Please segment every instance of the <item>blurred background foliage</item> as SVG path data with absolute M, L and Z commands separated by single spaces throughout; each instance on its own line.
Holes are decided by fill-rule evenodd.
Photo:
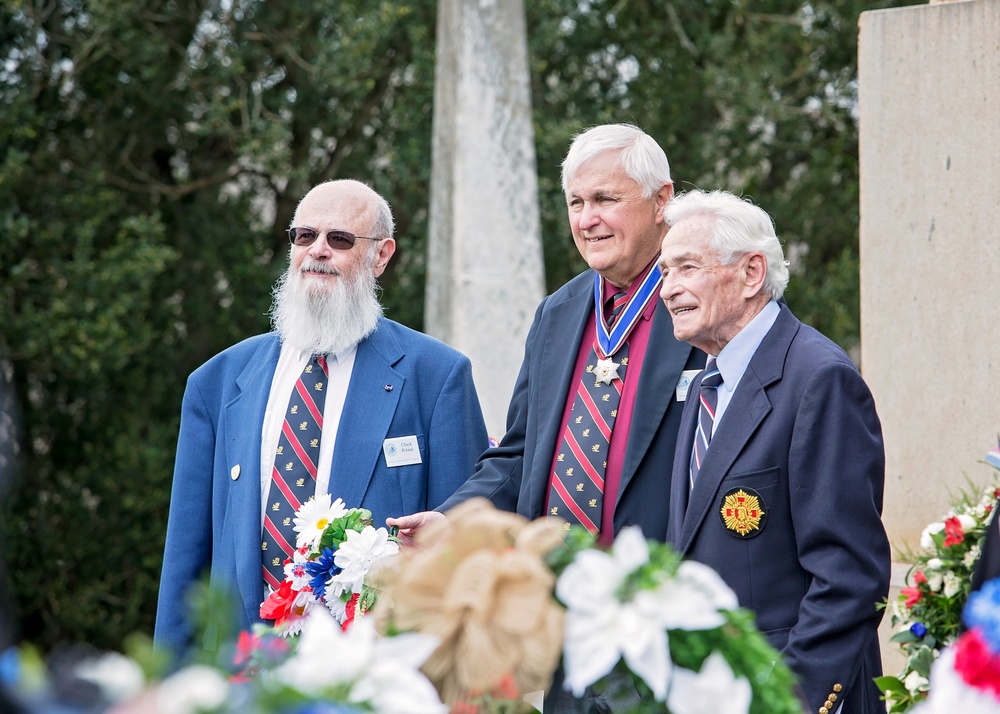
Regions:
M 398 252 L 382 282 L 388 317 L 422 328 L 430 165 L 436 3 L 395 0 L 318 0 L 305 4 L 252 0 L 6 0 L 0 7 L 0 360 L 22 418 L 19 433 L 4 429 L 5 449 L 20 451 L 20 476 L 3 497 L 0 532 L 14 602 L 0 608 L 14 614 L 22 637 L 45 648 L 73 639 L 116 650 L 129 632 L 152 630 L 181 398 L 188 373 L 213 354 L 251 334 L 267 330 L 271 287 L 287 261 L 285 230 L 299 198 L 315 183 L 340 176 L 364 179 L 391 202 L 398 222 Z M 574 133 L 602 122 L 635 122 L 666 148 L 678 189 L 724 187 L 752 198 L 773 215 L 794 267 L 787 300 L 797 315 L 851 349 L 858 341 L 857 21 L 860 12 L 909 2 L 854 0 L 525 0 L 547 284 L 551 291 L 585 267 L 570 239 L 559 182 L 559 165 Z

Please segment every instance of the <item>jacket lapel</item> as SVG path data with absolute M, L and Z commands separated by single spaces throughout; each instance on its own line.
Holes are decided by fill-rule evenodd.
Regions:
M 574 371 L 578 351 L 587 321 L 593 314 L 593 271 L 586 271 L 587 279 L 580 279 L 576 290 L 570 293 L 564 301 L 551 307 L 548 321 L 544 327 L 545 332 L 537 337 L 541 351 L 538 373 L 529 377 L 541 379 L 543 386 L 534 392 L 535 396 L 531 408 L 538 417 L 536 422 L 538 430 L 533 462 L 530 466 L 529 503 L 531 513 L 542 514 L 549 485 L 549 472 L 562 425 L 562 418 L 568 394 L 573 387 Z
M 658 432 L 660 425 L 671 402 L 682 372 L 691 354 L 692 346 L 675 340 L 669 312 L 659 299 L 652 320 L 634 405 L 634 412 L 628 437 L 616 503 L 634 475 Z
M 227 522 L 224 531 L 229 531 L 232 537 L 229 547 L 233 548 L 237 581 L 249 623 L 259 619 L 259 606 L 263 598 L 263 580 L 261 571 L 260 486 L 260 455 L 262 426 L 269 394 L 280 351 L 280 343 L 276 335 L 271 337 L 254 354 L 235 381 L 240 394 L 225 407 L 225 426 L 222 432 L 225 436 L 227 465 L 240 467 L 240 478 L 231 482 L 226 510 Z
M 773 407 L 765 389 L 782 378 L 787 349 L 800 324 L 782 304 L 781 311 L 771 329 L 762 341 L 752 358 L 714 435 L 695 484 L 691 490 L 678 545 L 682 555 L 688 550 L 698 530 L 718 500 L 719 491 L 725 478 L 752 436 Z M 686 413 L 681 431 L 685 439 L 684 444 L 689 457 L 697 410 L 692 410 L 691 414 Z M 679 460 L 675 460 L 674 481 L 671 486 L 677 487 L 679 482 Z M 700 387 L 700 377 L 692 388 Z M 676 515 L 672 508 L 671 516 Z
M 342 498 L 347 508 L 360 507 L 382 452 L 382 445 L 394 416 L 406 379 L 391 367 L 404 356 L 404 352 L 396 339 L 384 330 L 377 330 L 359 344 L 338 432 L 330 476 L 329 491 L 334 498 Z

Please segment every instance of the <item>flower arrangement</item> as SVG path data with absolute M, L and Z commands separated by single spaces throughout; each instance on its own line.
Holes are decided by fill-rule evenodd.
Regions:
M 366 578 L 374 566 L 381 560 L 398 552 L 399 544 L 385 529 L 371 526 L 371 513 L 367 509 L 347 508 L 341 499 L 332 502 L 329 493 L 310 498 L 295 514 L 296 550 L 284 564 L 285 577 L 279 588 L 271 593 L 260 606 L 260 617 L 265 620 L 273 620 L 275 631 L 285 637 L 299 634 L 309 612 L 318 603 L 324 604 L 339 624 L 346 628 L 356 616 L 368 612 L 376 601 L 376 591 L 367 585 Z
M 593 536 L 558 519 L 529 520 L 495 509 L 483 498 L 468 501 L 419 533 L 417 546 L 400 552 L 392 537 L 370 526 L 368 513 L 325 498 L 316 498 L 296 513 L 297 552 L 286 564 L 283 585 L 261 605 L 275 625 L 258 624 L 235 643 L 235 667 L 217 662 L 195 663 L 164 679 L 135 674 L 140 655 L 80 668 L 77 673 L 105 690 L 110 714 L 338 714 L 525 714 L 536 711 L 526 697 L 551 688 L 554 671 L 562 664 L 566 688 L 579 697 L 588 689 L 618 711 L 633 714 L 801 714 L 789 668 L 754 626 L 752 614 L 739 608 L 735 595 L 711 568 L 682 560 L 668 545 L 646 541 L 637 528 L 624 528 L 608 551 L 595 546 Z M 221 609 L 208 604 L 198 610 L 211 616 Z
M 984 584 L 981 590 L 970 595 L 963 614 L 963 621 L 968 629 L 951 645 L 945 649 L 932 668 L 929 698 L 914 709 L 914 714 L 952 714 L 957 711 L 967 714 L 993 714 L 1000 710 L 1000 579 L 994 579 Z
M 932 666 L 945 648 L 954 643 L 959 633 L 962 610 L 968 598 L 973 571 L 980 554 L 980 545 L 993 516 L 994 506 L 1000 494 L 1000 486 L 994 484 L 978 492 L 967 490 L 962 492 L 942 519 L 928 525 L 921 534 L 919 551 L 904 554 L 904 559 L 911 564 L 906 585 L 895 600 L 883 602 L 896 632 L 890 641 L 897 643 L 906 659 L 903 671 L 896 676 L 885 676 L 875 679 L 886 700 L 888 714 L 902 714 L 927 698 Z M 1000 448 L 994 448 L 987 454 L 986 462 L 1000 470 Z
M 476 706 L 475 692 L 499 690 L 506 683 L 509 699 L 548 685 L 561 653 L 567 687 L 579 696 L 589 687 L 613 696 L 624 679 L 639 697 L 627 710 L 635 714 L 800 714 L 802 705 L 794 695 L 792 674 L 753 624 L 752 614 L 739 608 L 735 596 L 714 571 L 696 563 L 682 563 L 670 546 L 646 541 L 637 528 L 624 528 L 608 552 L 593 547 L 593 538 L 582 529 L 565 530 L 556 518 L 530 522 L 513 514 L 497 512 L 484 500 L 472 500 L 450 511 L 448 521 L 420 534 L 418 548 L 400 554 L 398 567 L 387 572 L 386 589 L 374 615 L 382 632 L 415 631 L 437 636 L 442 643 L 423 667 L 454 714 L 519 710 Z

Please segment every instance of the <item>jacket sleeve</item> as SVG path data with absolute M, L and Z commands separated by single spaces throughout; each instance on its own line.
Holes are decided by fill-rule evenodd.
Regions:
M 165 548 L 159 588 L 154 637 L 155 645 L 179 657 L 191 644 L 191 626 L 187 616 L 187 597 L 190 586 L 199 579 L 210 566 L 212 537 L 211 524 L 213 469 L 213 455 L 215 451 L 216 425 L 195 380 L 189 380 L 182 403 L 182 413 L 173 480 Z
M 480 457 L 470 478 L 447 500 L 437 510 L 446 511 L 473 497 L 488 498 L 497 509 L 513 512 L 518 511 L 518 505 L 529 425 L 528 420 L 531 391 L 531 367 L 534 342 L 540 329 L 546 298 L 538 307 L 526 340 L 525 353 L 512 393 L 507 415 L 507 429 L 498 446 L 487 449 Z
M 438 506 L 461 486 L 472 471 L 477 458 L 488 446 L 488 436 L 473 378 L 471 363 L 467 357 L 462 356 L 456 362 L 446 379 L 440 392 L 434 409 L 429 430 L 430 452 L 433 456 L 429 466 L 427 503 L 429 507 Z
M 889 593 L 890 547 L 881 519 L 885 464 L 881 429 L 872 396 L 858 372 L 849 363 L 837 362 L 820 367 L 810 378 L 799 403 L 789 453 L 789 496 L 798 558 L 810 581 L 783 654 L 792 668 L 797 673 L 811 711 L 818 711 L 839 684 L 842 700 L 863 701 L 867 695 L 850 687 L 875 689 L 870 680 L 882 672 L 877 660 L 877 628 L 882 615 L 875 606 Z

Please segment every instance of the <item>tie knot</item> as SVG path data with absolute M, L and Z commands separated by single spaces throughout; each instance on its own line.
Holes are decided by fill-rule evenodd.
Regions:
M 704 375 L 702 379 L 701 386 L 706 387 L 716 388 L 724 382 L 720 371 L 715 361 L 713 359 L 706 367 L 704 371 Z
M 628 296 L 627 292 L 623 290 L 619 290 L 605 301 L 605 312 L 608 313 L 607 323 L 610 327 L 615 323 L 618 317 L 625 307 L 628 302 Z

